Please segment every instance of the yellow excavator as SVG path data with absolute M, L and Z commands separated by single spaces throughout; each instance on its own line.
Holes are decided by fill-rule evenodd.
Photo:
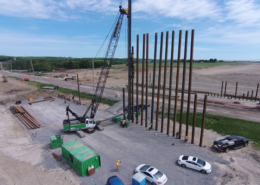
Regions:
M 65 81 L 73 80 L 77 80 L 77 75 L 71 74 L 73 75 L 68 74 L 70 75 L 66 75 L 64 78 Z

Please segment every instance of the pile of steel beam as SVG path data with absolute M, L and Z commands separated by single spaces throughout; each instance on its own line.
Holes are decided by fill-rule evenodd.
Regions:
M 33 129 L 40 128 L 41 125 L 40 124 L 26 109 L 22 106 L 11 106 L 10 109 L 21 121 L 28 129 Z

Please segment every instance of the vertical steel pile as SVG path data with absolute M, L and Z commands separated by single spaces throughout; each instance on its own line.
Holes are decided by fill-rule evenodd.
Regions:
M 167 30 L 166 35 L 165 51 L 165 56 L 164 71 L 164 75 L 163 94 L 162 110 L 161 126 L 161 131 L 163 134 L 164 124 L 164 119 L 165 103 L 165 96 L 166 84 L 167 68 L 167 64 L 168 48 L 168 43 L 169 33 Z
M 206 111 L 207 99 L 207 95 L 205 95 L 204 100 L 203 114 L 201 128 L 200 142 L 199 146 L 202 147 L 203 141 L 204 130 L 205 122 Z
M 186 125 L 186 136 L 188 136 L 189 128 L 189 120 L 190 104 L 191 94 L 192 80 L 192 76 L 193 60 L 193 56 L 194 40 L 194 28 L 192 31 L 191 38 L 191 42 L 190 55 L 190 59 L 189 74 L 189 79 L 188 94 L 188 99 L 187 110 Z
M 237 98 L 237 94 L 238 86 L 238 82 L 236 82 L 236 86 L 235 95 L 235 100 Z
M 153 123 L 154 107 L 154 96 L 155 84 L 156 68 L 157 50 L 157 39 L 158 35 L 159 34 L 155 33 L 155 41 L 154 52 L 154 56 L 153 71 L 153 76 L 152 91 L 152 101 L 151 105 L 152 103 L 151 108 L 151 121 L 150 123 L 152 124 L 152 128 L 155 128 L 153 127 Z
M 149 55 L 149 35 L 147 32 L 146 37 L 146 47 L 147 45 L 146 50 L 146 108 L 145 123 L 145 127 L 147 127 L 148 115 L 148 75 L 149 69 L 148 71 L 149 67 L 148 69 Z
M 224 81 L 222 81 L 221 90 L 221 95 L 220 95 L 222 98 L 223 89 Z
M 144 97 L 144 71 L 145 55 L 145 34 L 143 34 L 143 51 L 142 66 L 142 90 L 141 105 L 142 103 L 141 108 L 141 125 L 143 125 L 143 112 L 144 108 L 143 106 L 144 100 L 143 95 Z
M 181 49 L 181 44 L 182 34 L 182 30 L 180 30 L 179 33 L 179 37 L 178 52 L 177 68 L 176 79 L 175 100 L 174 116 L 173 131 L 173 136 L 175 136 L 176 126 L 177 110 L 178 97 L 178 93 L 179 77 L 179 71 L 180 65 Z
M 139 35 L 137 35 L 137 44 L 136 49 L 137 47 L 136 52 L 136 107 L 137 105 L 136 112 L 136 123 L 137 125 L 139 121 L 138 108 L 138 102 L 139 104 L 138 100 L 139 96 L 138 98 L 139 93 L 138 95 L 139 92 L 138 91 L 139 83 L 138 85 L 139 81 L 138 82 L 139 78 Z
M 170 124 L 171 104 L 171 99 L 172 83 L 172 70 L 173 66 L 174 50 L 174 45 L 175 31 L 172 31 L 172 36 L 171 51 L 171 56 L 170 69 L 170 73 L 169 88 L 168 106 L 168 112 L 167 127 L 167 134 L 169 137 Z
M 227 86 L 227 82 L 225 82 L 225 86 L 224 97 L 226 96 Z
M 159 66 L 159 70 L 158 83 L 157 98 L 157 103 L 156 118 L 156 126 L 155 130 L 157 131 L 158 130 L 158 126 L 159 112 L 160 95 L 160 88 L 161 74 L 162 60 L 163 44 L 163 32 L 161 32 L 161 36 L 160 49 L 160 55 Z
M 132 71 L 131 69 L 132 73 L 131 86 L 132 91 L 131 94 L 132 109 L 131 113 L 132 111 L 132 122 L 134 122 L 134 49 L 132 46 L 132 56 L 131 60 L 132 64 L 131 67 L 132 65 Z
M 186 29 L 185 38 L 185 43 L 184 54 L 183 69 L 182 85 L 181 105 L 180 115 L 179 130 L 179 139 L 181 139 L 182 129 L 183 110 L 184 98 L 185 83 L 186 67 L 187 51 L 188 36 L 188 32 Z
M 194 144 L 195 131 L 196 117 L 197 103 L 197 94 L 195 94 L 194 103 L 193 118 L 192 133 L 191 145 L 192 144 Z
M 123 112 L 125 113 L 125 92 L 125 88 L 123 88 Z M 126 117 L 125 119 L 125 114 L 124 114 L 123 113 L 123 118 L 125 121 Z M 128 107 L 129 109 L 129 106 Z
M 257 86 L 255 98 L 255 101 L 257 101 L 258 93 L 259 88 L 259 84 L 258 82 Z

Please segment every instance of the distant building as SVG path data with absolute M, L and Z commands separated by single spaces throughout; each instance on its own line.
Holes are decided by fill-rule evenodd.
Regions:
M 54 70 L 62 72 L 67 71 L 67 69 L 65 68 L 57 68 Z

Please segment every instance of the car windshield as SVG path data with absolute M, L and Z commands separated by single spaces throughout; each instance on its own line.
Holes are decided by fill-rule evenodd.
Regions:
M 230 137 L 226 137 L 227 140 L 232 140 L 234 138 Z
M 163 172 L 162 174 L 159 170 L 154 176 L 157 180 L 158 179 L 162 177 L 163 176 Z
M 145 171 L 152 166 L 146 165 L 145 165 L 139 169 L 142 171 Z
M 204 163 L 206 162 L 200 159 L 198 159 L 197 163 L 201 165 L 201 166 L 205 166 L 206 163 Z
M 188 156 L 184 156 L 183 155 L 182 160 L 188 160 Z

